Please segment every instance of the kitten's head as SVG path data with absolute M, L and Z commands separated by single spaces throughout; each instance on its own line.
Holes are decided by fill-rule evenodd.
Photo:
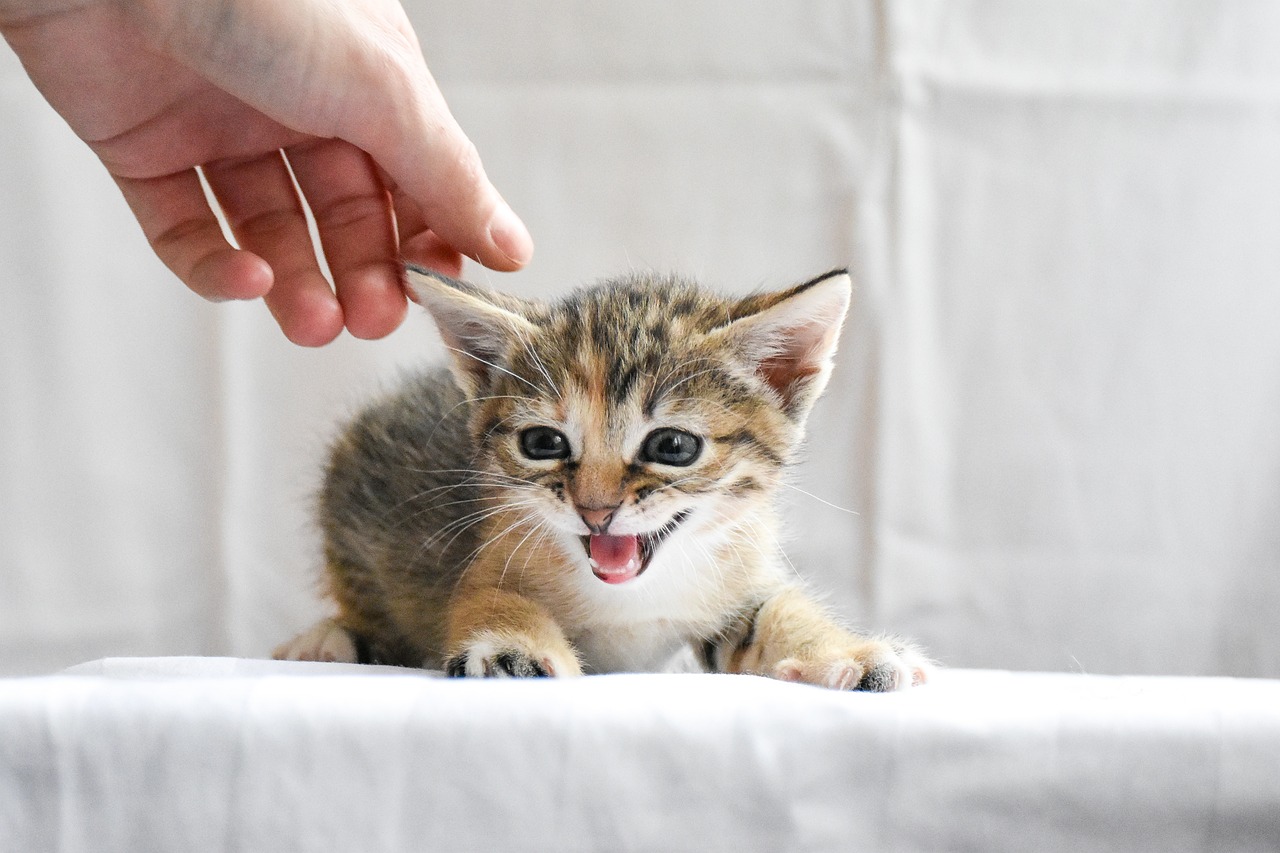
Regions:
M 433 316 L 451 353 L 454 378 L 474 405 L 470 426 L 482 465 L 505 500 L 549 534 L 568 541 L 603 582 L 622 583 L 636 578 L 658 557 L 667 538 L 696 531 L 700 537 L 725 535 L 766 507 L 801 439 L 804 420 L 826 383 L 851 288 L 847 273 L 839 270 L 786 290 L 740 298 L 722 298 L 681 280 L 637 276 L 604 282 L 549 305 L 523 300 L 412 268 L 408 276 L 419 300 Z

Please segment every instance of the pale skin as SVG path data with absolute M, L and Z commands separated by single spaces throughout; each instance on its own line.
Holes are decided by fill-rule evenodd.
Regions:
M 0 0 L 0 30 L 45 98 L 99 157 L 118 185 L 157 256 L 194 292 L 209 300 L 263 299 L 288 339 L 307 346 L 325 345 L 345 329 L 358 338 L 378 338 L 396 329 L 407 311 L 401 260 L 413 261 L 456 276 L 466 255 L 495 270 L 515 270 L 527 263 L 534 249 L 528 232 L 487 178 L 474 147 L 456 123 L 425 64 L 416 36 L 397 0 Z M 289 167 L 315 216 L 334 287 L 324 279 L 307 234 L 302 204 L 289 177 Z M 235 234 L 238 250 L 227 242 L 201 188 L 195 167 L 201 167 Z

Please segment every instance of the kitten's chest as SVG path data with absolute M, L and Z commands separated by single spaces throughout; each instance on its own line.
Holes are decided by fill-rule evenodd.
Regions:
M 753 573 L 735 572 L 701 559 L 668 556 L 666 560 L 657 560 L 639 580 L 617 586 L 604 583 L 587 570 L 575 573 L 566 594 L 549 607 L 554 612 L 561 609 L 558 605 L 570 604 L 556 615 L 590 672 L 650 672 L 663 670 L 674 655 L 692 639 L 715 635 L 746 600 L 751 600 L 761 578 Z M 703 555 L 701 549 L 689 549 L 688 554 Z
M 631 672 L 654 672 L 664 670 L 675 655 L 683 648 L 692 632 L 689 626 L 662 620 L 638 624 L 598 626 L 584 631 L 571 638 L 582 659 L 585 671 L 592 673 Z
M 693 638 L 713 634 L 720 628 L 731 608 L 725 605 L 708 607 L 705 599 L 687 593 L 662 595 L 661 591 L 645 590 L 636 595 L 627 595 L 625 590 L 602 589 L 604 600 L 597 599 L 590 618 L 577 620 L 565 619 L 561 622 L 588 672 L 660 672 L 675 654 Z M 591 577 L 598 586 L 605 586 Z M 583 610 L 574 608 L 580 615 Z

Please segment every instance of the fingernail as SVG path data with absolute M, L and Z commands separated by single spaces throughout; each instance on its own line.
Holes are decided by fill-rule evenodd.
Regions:
M 504 202 L 498 207 L 489 223 L 489 237 L 496 247 L 514 264 L 522 266 L 530 260 L 533 250 L 532 238 L 523 223 Z

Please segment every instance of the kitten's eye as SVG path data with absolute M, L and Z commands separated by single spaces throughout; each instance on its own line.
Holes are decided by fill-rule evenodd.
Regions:
M 570 457 L 570 445 L 566 436 L 554 428 L 542 426 L 525 429 L 520 435 L 520 443 L 521 449 L 525 456 L 534 460 L 545 460 L 564 459 Z
M 698 436 L 676 429 L 664 428 L 653 431 L 645 440 L 640 454 L 647 461 L 665 465 L 684 466 L 692 464 L 699 457 L 702 447 L 702 441 Z

